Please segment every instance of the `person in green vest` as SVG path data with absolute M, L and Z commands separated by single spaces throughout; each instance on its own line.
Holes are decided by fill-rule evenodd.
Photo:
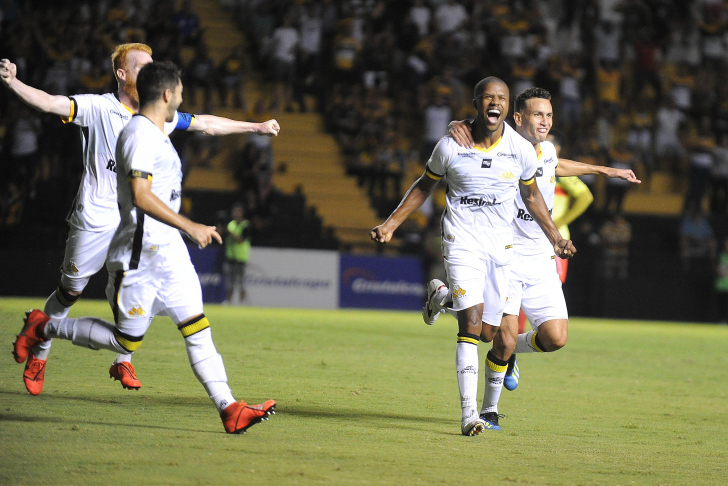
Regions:
M 233 220 L 228 223 L 227 228 L 227 235 L 225 241 L 226 251 L 225 274 L 225 283 L 227 295 L 227 302 L 231 304 L 234 291 L 237 288 L 239 292 L 239 303 L 243 302 L 245 298 L 245 289 L 244 284 L 245 268 L 249 257 L 251 245 L 249 221 L 245 219 L 244 208 L 241 203 L 236 203 L 232 209 L 232 214 Z
M 719 314 L 719 324 L 728 324 L 728 237 L 723 240 L 723 247 L 718 257 L 717 274 L 715 285 L 715 290 L 718 296 Z

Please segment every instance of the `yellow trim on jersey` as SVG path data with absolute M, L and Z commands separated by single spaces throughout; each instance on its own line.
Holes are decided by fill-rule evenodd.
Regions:
M 543 156 L 544 152 L 541 147 L 539 142 L 539 144 L 537 144 L 537 161 L 540 161 Z
M 201 319 L 197 320 L 193 320 L 192 322 L 182 325 L 179 329 L 181 333 L 185 338 L 190 336 L 210 327 L 209 321 L 204 315 Z
M 127 111 L 133 115 L 134 115 L 138 114 L 131 108 L 126 105 L 122 102 L 120 100 L 120 103 Z
M 439 175 L 436 174 L 429 169 L 429 167 L 426 167 L 426 172 L 427 176 L 434 180 L 438 180 L 442 179 L 443 176 Z
M 503 133 L 491 146 L 486 149 L 481 147 L 476 146 L 472 147 L 474 148 L 485 153 L 489 153 L 491 151 L 499 144 L 503 137 Z M 506 130 L 502 131 L 505 132 L 505 131 Z
M 75 118 L 77 113 L 77 103 L 74 99 L 69 97 L 70 103 L 70 113 L 68 117 L 66 118 L 61 117 L 62 122 L 65 124 L 71 123 Z
M 522 180 L 521 178 L 520 182 L 525 185 L 532 185 L 535 180 L 535 174 L 533 177 L 527 180 Z
M 508 366 L 506 365 L 501 366 L 494 363 L 489 359 L 486 359 L 486 366 L 495 372 L 504 372 L 506 371 Z
M 194 125 L 196 119 L 194 114 L 191 114 L 191 119 L 190 124 L 188 128 Z
M 152 181 L 152 174 L 147 172 L 136 170 L 131 170 L 127 179 L 129 181 L 134 178 L 143 178 Z

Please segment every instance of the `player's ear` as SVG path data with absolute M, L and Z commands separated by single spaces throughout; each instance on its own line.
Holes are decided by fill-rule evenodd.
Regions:
M 522 124 L 522 120 L 521 113 L 516 111 L 516 112 L 513 113 L 513 117 L 516 124 L 516 125 L 520 127 Z
M 168 88 L 164 90 L 163 95 L 163 100 L 166 104 L 167 103 L 172 99 L 172 90 L 171 90 Z
M 126 73 L 123 68 L 120 68 L 116 70 L 116 76 L 118 80 L 121 80 L 126 81 Z
M 472 102 L 473 106 L 476 110 L 476 111 L 478 110 L 478 106 L 477 99 L 473 99 Z

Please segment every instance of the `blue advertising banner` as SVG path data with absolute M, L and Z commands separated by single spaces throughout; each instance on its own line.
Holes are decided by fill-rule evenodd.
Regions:
M 211 245 L 204 249 L 197 248 L 197 245 L 189 244 L 187 246 L 191 260 L 199 277 L 202 288 L 203 298 L 203 302 L 208 303 L 220 303 L 224 301 L 226 296 L 225 292 L 223 276 L 223 265 L 225 258 L 225 254 L 224 247 L 219 245 Z
M 425 287 L 423 267 L 421 260 L 415 257 L 392 257 L 348 255 L 342 254 L 340 258 L 339 307 L 346 308 L 372 308 L 414 310 L 421 309 L 425 301 Z

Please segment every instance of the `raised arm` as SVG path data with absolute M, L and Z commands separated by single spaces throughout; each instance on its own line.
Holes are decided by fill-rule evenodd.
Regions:
M 216 136 L 234 134 L 255 133 L 273 136 L 277 136 L 280 129 L 278 122 L 274 119 L 261 123 L 256 123 L 234 120 L 213 115 L 195 115 L 195 122 L 187 129 L 191 131 L 199 131 L 206 135 L 211 135 Z
M 15 64 L 6 59 L 0 60 L 0 79 L 4 85 L 13 92 L 24 102 L 31 107 L 41 112 L 54 114 L 65 118 L 71 116 L 71 100 L 65 96 L 51 95 L 41 90 L 28 86 L 16 78 L 17 68 Z
M 202 248 L 211 243 L 213 238 L 219 243 L 223 243 L 214 226 L 207 226 L 196 223 L 181 215 L 173 211 L 151 192 L 152 181 L 149 177 L 140 176 L 136 177 L 132 176 L 131 180 L 132 204 L 139 210 L 157 220 L 161 222 L 184 232 Z
M 619 169 L 608 167 L 587 164 L 567 159 L 559 158 L 559 162 L 555 172 L 558 177 L 563 177 L 587 175 L 603 175 L 612 178 L 620 178 L 630 182 L 640 184 L 641 180 L 637 179 L 633 171 L 628 169 Z
M 576 253 L 576 249 L 570 240 L 563 239 L 552 219 L 542 195 L 534 178 L 529 181 L 520 181 L 520 192 L 528 213 L 533 217 L 553 246 L 555 254 L 562 258 L 570 258 Z
M 373 228 L 370 232 L 371 239 L 378 243 L 386 243 L 390 241 L 395 230 L 406 220 L 409 215 L 420 207 L 430 195 L 439 181 L 439 178 L 433 178 L 426 170 L 421 177 L 414 183 L 405 195 L 399 205 L 384 223 Z

